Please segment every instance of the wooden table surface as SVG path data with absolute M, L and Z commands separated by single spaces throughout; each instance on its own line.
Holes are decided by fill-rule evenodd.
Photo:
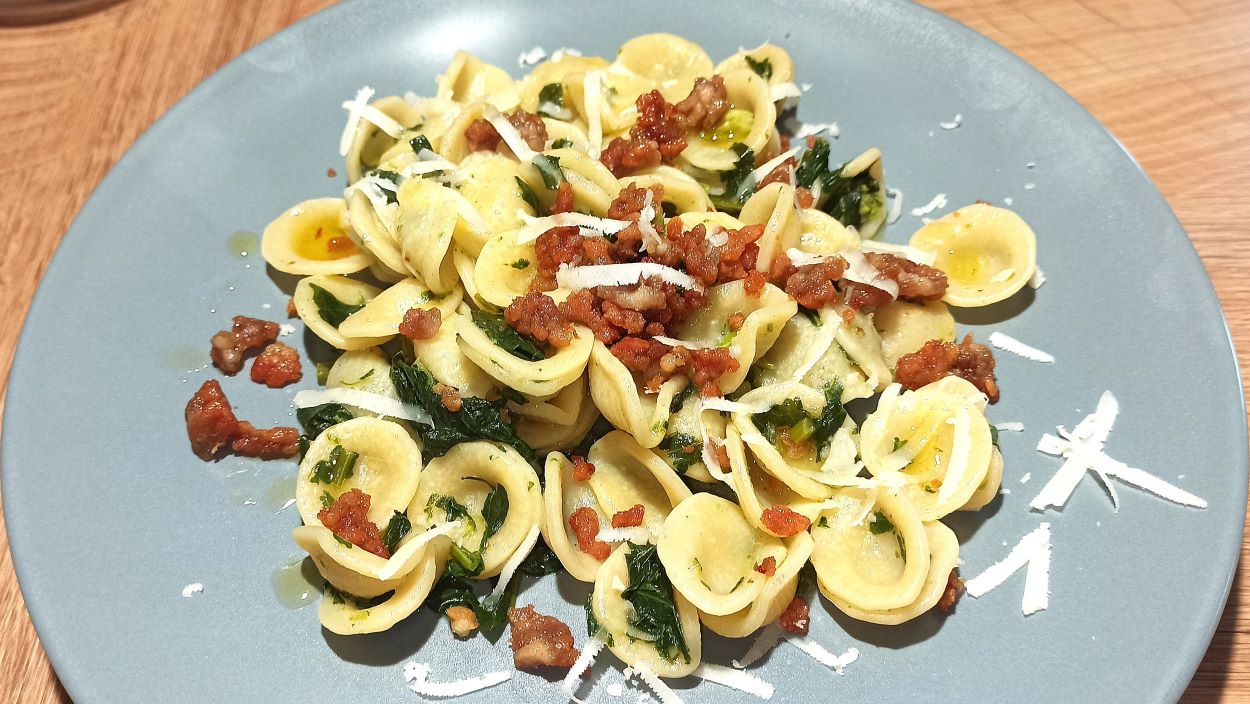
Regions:
M 1250 54 L 1250 3 L 1220 0 L 932 0 L 928 3 L 1010 48 L 1048 75 L 1084 104 L 1129 148 L 1162 191 L 1191 236 L 1217 289 L 1238 347 L 1242 370 L 1250 370 L 1250 237 Z M 0 251 L 0 374 L 5 383 L 26 309 L 60 237 L 106 171 L 150 124 L 192 87 L 253 44 L 331 2 L 327 0 L 121 0 L 91 14 L 49 24 L 10 27 L 13 0 L 0 1 L 0 212 L 4 215 Z M 0 524 L 0 698 L 12 702 L 68 702 L 31 626 L 13 572 L 4 529 Z M 1241 570 L 1215 639 L 1182 702 L 1250 702 L 1250 622 L 1238 606 L 1250 593 L 1250 570 Z

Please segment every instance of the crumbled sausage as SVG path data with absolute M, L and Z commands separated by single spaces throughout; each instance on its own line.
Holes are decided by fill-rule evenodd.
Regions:
M 574 640 L 569 626 L 555 618 L 536 612 L 532 604 L 523 608 L 510 608 L 507 615 L 511 626 L 511 642 L 515 667 L 519 669 L 542 667 L 571 668 L 581 654 L 574 646 Z
M 464 133 L 467 148 L 469 152 L 484 151 L 495 151 L 502 139 L 495 127 L 485 119 L 477 119 L 468 125 Z
M 252 380 L 258 383 L 262 383 L 271 388 L 280 388 L 297 381 L 302 377 L 301 363 L 298 351 L 280 342 L 274 342 L 265 347 L 261 353 L 253 362 L 250 374 Z
M 571 212 L 574 207 L 574 198 L 575 194 L 569 181 L 565 180 L 560 182 L 556 190 L 556 196 L 555 201 L 551 209 L 552 214 Z
M 939 611 L 945 614 L 949 613 L 953 610 L 965 588 L 964 582 L 959 575 L 958 568 L 954 568 L 948 575 L 947 583 L 944 592 L 937 603 L 937 607 Z
M 999 391 L 994 374 L 995 361 L 991 350 L 984 345 L 974 342 L 969 334 L 959 345 L 939 340 L 929 340 L 920 350 L 900 357 L 896 366 L 895 380 L 906 389 L 914 390 L 947 376 L 956 375 L 970 382 L 993 402 L 999 400 Z
M 437 308 L 426 309 L 417 307 L 407 310 L 398 328 L 399 333 L 411 340 L 415 341 L 431 339 L 437 334 L 441 326 L 442 316 L 441 310 Z
M 796 188 L 795 197 L 796 202 L 800 208 L 806 209 L 811 208 L 814 204 L 814 195 L 808 188 L 800 187 Z
M 202 460 L 211 460 L 230 440 L 238 431 L 239 423 L 217 380 L 209 380 L 204 383 L 187 404 L 185 412 L 188 434 L 194 454 Z
M 784 631 L 800 635 L 805 635 L 809 632 L 810 620 L 810 612 L 808 603 L 803 598 L 795 596 L 779 618 L 779 625 Z
M 600 561 L 606 560 L 611 553 L 611 548 L 607 543 L 597 539 L 600 528 L 598 515 L 592 507 L 582 507 L 572 512 L 568 520 L 569 524 L 577 539 L 579 549 L 583 552 Z
M 263 429 L 257 428 L 247 421 L 240 421 L 235 435 L 231 440 L 231 450 L 238 455 L 266 459 L 282 459 L 296 456 L 299 451 L 299 432 L 296 428 L 285 426 Z
M 762 524 L 771 532 L 781 537 L 789 537 L 806 531 L 810 526 L 810 520 L 785 506 L 775 505 L 764 510 L 761 519 Z
M 463 606 L 451 606 L 445 612 L 452 632 L 458 639 L 465 639 L 471 637 L 480 626 L 475 612 L 470 608 Z
M 600 160 L 615 175 L 620 177 L 638 170 L 656 166 L 663 160 L 672 160 L 686 148 L 686 129 L 711 129 L 718 125 L 728 108 L 727 94 L 719 75 L 709 79 L 697 79 L 690 95 L 676 106 L 668 103 L 657 90 L 640 95 L 635 102 L 639 118 L 627 137 L 614 138 L 601 153 Z
M 600 154 L 600 160 L 613 174 L 619 178 L 639 170 L 650 168 L 661 164 L 662 158 L 657 142 L 644 139 L 628 139 L 621 137 L 616 137 L 610 141 Z
M 837 298 L 838 292 L 834 285 L 845 274 L 846 262 L 841 256 L 826 257 L 822 262 L 797 267 L 785 278 L 783 289 L 803 307 L 813 310 L 819 310 Z
M 357 488 L 353 488 L 338 496 L 331 505 L 322 509 L 317 516 L 324 526 L 339 537 L 366 551 L 385 559 L 390 557 L 390 552 L 382 541 L 378 526 L 368 518 L 371 501 L 371 496 Z
M 716 75 L 709 79 L 697 78 L 694 83 L 690 94 L 675 106 L 674 110 L 681 124 L 687 128 L 698 131 L 712 130 L 720 124 L 730 106 L 728 95 L 722 76 Z
M 747 316 L 741 312 L 735 312 L 728 317 L 727 322 L 729 330 L 735 332 L 741 329 Z
M 666 227 L 666 247 L 652 255 L 661 263 L 671 267 L 684 267 L 687 272 L 707 285 L 743 279 L 755 269 L 759 248 L 755 243 L 763 234 L 765 228 L 763 224 L 750 225 L 734 230 L 717 228 L 715 234 L 709 234 L 705 225 L 700 224 L 686 231 L 679 218 L 672 218 Z
M 580 455 L 572 455 L 570 459 L 572 463 L 572 478 L 577 481 L 587 481 L 592 477 L 595 472 L 595 465 L 587 461 L 586 458 Z
M 897 282 L 899 286 L 899 298 L 911 300 L 934 300 L 942 298 L 948 286 L 947 277 L 943 272 L 933 267 L 917 263 L 897 255 L 888 253 L 869 252 L 864 254 L 869 263 L 885 276 Z
M 755 571 L 768 577 L 774 576 L 777 566 L 777 562 L 775 556 L 768 556 L 754 567 Z
M 665 100 L 657 89 L 639 96 L 635 102 L 638 112 L 638 120 L 629 133 L 634 140 L 645 139 L 655 143 L 662 157 L 669 160 L 675 158 L 687 145 L 685 137 L 686 126 L 682 120 L 682 114 L 676 107 Z
M 579 263 L 583 250 L 583 239 L 577 227 L 559 227 L 550 229 L 543 233 L 535 240 L 536 268 L 536 276 L 530 288 L 536 291 L 550 291 L 556 288 L 555 275 L 563 265 Z
M 574 331 L 562 308 L 556 304 L 550 296 L 537 291 L 530 291 L 514 299 L 504 311 L 505 322 L 518 332 L 541 343 L 546 343 L 558 348 L 567 347 L 573 339 Z
M 637 527 L 642 525 L 645 517 L 645 506 L 641 504 L 636 504 L 626 510 L 614 513 L 611 522 L 613 528 L 624 528 Z
M 792 156 L 779 164 L 767 174 L 764 178 L 760 180 L 756 187 L 757 191 L 773 183 L 779 183 L 790 184 L 792 181 L 792 176 L 793 170 L 798 166 L 796 161 Z
M 439 394 L 441 403 L 446 410 L 454 413 L 459 411 L 462 408 L 463 400 L 458 391 L 454 386 L 441 383 L 435 383 L 434 391 Z
M 507 117 L 508 121 L 517 131 L 530 148 L 536 151 L 541 151 L 545 148 L 548 137 L 546 126 L 541 117 L 523 110 L 517 109 Z
M 606 345 L 611 345 L 621 338 L 623 332 L 606 320 L 600 309 L 599 303 L 593 291 L 585 289 L 581 289 L 573 292 L 560 306 L 561 311 L 569 321 L 583 325 L 589 328 L 596 339 Z
M 251 350 L 261 348 L 277 339 L 280 327 L 275 323 L 244 316 L 234 316 L 231 331 L 220 331 L 212 337 L 210 356 L 214 365 L 224 373 L 233 376 L 242 370 L 245 355 Z
M 288 318 L 294 318 L 298 316 L 298 312 L 293 297 L 289 297 L 288 300 L 286 309 Z

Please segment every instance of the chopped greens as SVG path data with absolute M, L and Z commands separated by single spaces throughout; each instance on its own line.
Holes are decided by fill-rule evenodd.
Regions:
M 300 457 L 305 455 L 312 441 L 328 428 L 351 419 L 355 416 L 343 404 L 330 403 L 299 409 L 295 413 L 298 420 L 305 429 L 305 433 L 299 437 Z
M 999 443 L 999 433 L 998 429 L 995 425 L 991 424 L 989 425 L 990 431 L 992 444 L 997 447 Z
M 539 577 L 561 571 L 563 567 L 559 559 L 543 540 L 539 540 L 518 568 L 519 572 L 528 576 Z
M 418 136 L 409 140 L 409 143 L 414 153 L 419 155 L 423 150 L 427 150 L 433 153 L 434 150 L 428 138 L 423 134 L 419 134 Z
M 752 420 L 763 436 L 772 444 L 776 443 L 776 433 L 779 428 L 791 428 L 809 417 L 801 402 L 796 396 L 773 406 L 765 412 L 753 414 Z
M 519 270 L 523 270 L 530 267 L 531 263 L 528 259 L 524 258 L 519 258 L 509 265 L 515 269 Z
M 747 54 L 744 58 L 750 69 L 766 81 L 772 78 L 773 68 L 770 60 L 766 58 L 762 60 L 756 60 Z
M 564 94 L 563 85 L 557 82 L 544 85 L 540 90 L 538 98 L 538 114 L 556 119 L 567 119 L 569 114 L 564 105 Z
M 449 495 L 431 495 L 427 501 L 426 508 L 427 517 L 431 515 L 434 508 L 442 509 L 448 522 L 460 520 L 466 523 L 465 535 L 470 535 L 477 531 L 477 524 L 467 508 Z
M 357 452 L 345 450 L 341 445 L 335 445 L 326 459 L 317 462 L 310 473 L 309 482 L 320 483 L 336 486 L 354 475 L 354 467 L 359 456 Z
M 514 356 L 527 361 L 539 361 L 546 358 L 545 352 L 533 340 L 520 334 L 507 323 L 502 315 L 489 313 L 484 311 L 474 310 L 471 315 L 473 321 L 487 336 L 492 342 Z
M 658 447 L 666 453 L 675 471 L 680 475 L 685 475 L 691 466 L 700 462 L 701 458 L 702 440 L 689 434 L 677 433 L 667 436 Z
M 828 163 L 830 155 L 830 147 L 828 141 L 821 139 L 817 139 L 813 146 L 805 151 L 799 161 L 796 171 L 796 185 L 811 190 L 815 184 L 826 176 L 828 172 Z
M 835 169 L 829 167 L 830 148 L 827 140 L 819 139 L 803 154 L 796 172 L 796 185 L 810 189 L 816 197 L 816 206 L 846 226 L 859 227 L 865 222 L 879 216 L 884 204 L 881 194 L 881 185 L 866 169 L 852 176 L 843 176 L 847 164 L 843 164 Z
M 484 552 L 489 541 L 500 529 L 506 519 L 509 509 L 509 500 L 506 488 L 501 484 L 493 486 L 483 503 L 482 514 L 486 524 L 484 530 L 480 550 Z M 468 477 L 465 479 L 473 479 L 489 485 L 487 481 L 474 477 Z
M 681 619 L 674 598 L 672 585 L 659 559 L 656 545 L 629 543 L 626 558 L 629 580 L 629 585 L 622 591 L 622 597 L 633 606 L 633 613 L 629 619 L 630 626 L 653 637 L 652 642 L 658 653 L 666 659 L 672 661 L 680 654 L 686 662 L 690 662 L 690 653 L 682 629 Z
M 878 535 L 895 530 L 895 526 L 883 512 L 878 511 L 874 511 L 871 519 L 868 524 L 868 528 L 873 535 Z
M 679 412 L 685 404 L 686 400 L 695 392 L 696 388 L 693 383 L 689 383 L 679 391 L 675 393 L 670 403 L 670 413 L 674 414 Z
M 550 213 L 544 208 L 529 184 L 518 176 L 515 176 L 515 180 L 518 186 L 520 195 L 525 202 L 532 208 L 537 216 L 543 216 Z
M 755 184 L 752 175 L 754 168 L 755 155 L 753 150 L 741 142 L 733 144 L 730 148 L 738 157 L 732 169 L 721 173 L 721 178 L 723 186 L 723 193 L 710 197 L 716 209 L 735 213 L 741 210 L 742 206 L 753 192 Z
M 593 593 L 587 596 L 585 604 L 585 609 L 587 620 L 587 633 L 592 638 L 599 636 L 602 633 L 605 643 L 609 646 L 613 646 L 613 638 L 610 632 L 607 632 L 598 621 L 593 612 Z
M 572 147 L 574 143 L 570 139 L 566 138 L 561 138 L 553 141 L 551 145 L 551 149 L 558 149 L 563 148 Z
M 376 184 L 379 191 L 387 200 L 388 203 L 395 204 L 398 200 L 398 194 L 397 190 L 392 190 L 389 184 L 398 184 L 400 179 L 400 174 L 393 171 L 376 169 L 369 171 L 368 174 L 384 181 Z
M 800 306 L 797 311 L 804 316 L 814 327 L 822 327 L 824 323 L 820 315 L 820 311 L 807 308 Z
M 334 497 L 327 491 L 323 491 L 319 498 L 321 504 L 323 508 L 329 508 L 334 502 Z
M 412 527 L 411 521 L 403 512 L 396 510 L 382 533 L 381 538 L 389 553 L 394 553 L 398 545 L 407 534 L 411 531 Z
M 564 176 L 559 164 L 559 158 L 544 154 L 540 154 L 535 156 L 532 163 L 538 171 L 543 181 L 545 187 L 549 190 L 556 190 L 561 182 L 565 180 Z
M 359 304 L 346 304 L 325 289 L 315 284 L 309 284 L 313 291 L 313 300 L 318 309 L 319 316 L 326 322 L 336 328 L 348 317 L 363 308 L 365 304 L 363 297 Z
M 825 399 L 825 405 L 819 417 L 816 418 L 812 440 L 818 448 L 822 448 L 829 443 L 833 436 L 842 426 L 846 418 L 847 414 L 842 402 L 843 388 L 841 381 L 835 381 L 826 384 L 824 389 Z
M 391 375 L 399 400 L 423 409 L 432 416 L 432 425 L 417 424 L 416 428 L 424 443 L 424 451 L 431 457 L 441 456 L 458 443 L 479 439 L 486 440 L 513 447 L 531 465 L 537 462 L 536 455 L 530 446 L 518 437 L 515 430 L 501 415 L 501 404 L 477 397 L 463 396 L 460 411 L 451 412 L 443 406 L 440 395 L 434 389 L 435 379 L 419 362 L 407 363 L 399 357 L 392 361 Z
M 790 437 L 797 442 L 810 440 L 818 450 L 825 448 L 833 436 L 841 427 L 846 417 L 846 411 L 841 400 L 843 389 L 841 382 L 836 381 L 825 385 L 825 404 L 820 414 L 815 416 L 808 413 L 797 397 L 790 398 L 761 413 L 753 414 L 752 419 L 762 435 L 771 443 L 776 445 L 778 428 L 789 428 Z
M 892 452 L 896 452 L 907 445 L 907 440 L 900 439 L 899 437 L 894 437 L 892 440 Z

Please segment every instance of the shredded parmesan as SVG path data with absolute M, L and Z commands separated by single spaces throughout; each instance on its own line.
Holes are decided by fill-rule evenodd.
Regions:
M 893 300 L 898 297 L 899 287 L 897 282 L 887 277 L 869 263 L 862 253 L 851 250 L 845 250 L 839 254 L 849 264 L 842 276 L 846 280 L 867 285 L 882 291 L 890 295 Z
M 498 671 L 460 680 L 444 682 L 432 682 L 428 680 L 431 670 L 430 664 L 409 662 L 404 667 L 404 680 L 410 683 L 410 689 L 421 696 L 430 697 L 456 697 L 465 695 L 500 684 L 511 679 L 515 671 Z
M 649 188 L 645 191 L 643 206 L 639 214 L 638 224 L 641 236 L 641 251 L 654 251 L 658 249 L 661 242 L 661 238 L 654 225 L 656 213 L 654 201 L 654 192 Z
M 821 133 L 827 133 L 832 137 L 837 138 L 839 135 L 839 128 L 835 121 L 830 123 L 813 123 L 801 125 L 794 135 L 794 140 L 802 140 L 809 136 L 814 136 Z
M 989 340 L 992 345 L 999 349 L 1021 357 L 1042 363 L 1054 363 L 1055 359 L 1053 355 L 1028 345 L 1003 333 L 995 331 L 990 334 Z
M 293 334 L 297 331 L 294 325 L 284 323 L 279 326 L 279 336 L 288 336 Z
M 518 60 L 518 67 L 523 68 L 535 65 L 544 60 L 548 55 L 542 46 L 536 46 L 529 50 L 519 55 Z
M 400 174 L 406 178 L 410 178 L 416 176 L 441 171 L 450 172 L 456 170 L 456 165 L 446 160 L 436 156 L 434 159 L 423 160 L 415 162 L 403 168 Z
M 963 484 L 963 480 L 968 468 L 968 460 L 970 456 L 972 438 L 970 413 L 967 406 L 960 405 L 954 417 L 953 441 L 946 472 L 939 489 L 938 498 L 940 503 L 950 498 L 952 492 Z
M 817 329 L 817 337 L 806 346 L 803 359 L 790 378 L 795 381 L 801 381 L 824 356 L 827 351 L 834 345 L 837 330 L 842 323 L 841 316 L 835 314 L 831 308 L 824 308 L 818 313 L 821 324 Z
M 751 404 L 731 400 L 720 397 L 701 398 L 701 405 L 703 410 L 713 410 L 731 413 L 761 413 L 766 411 L 772 406 L 766 402 L 762 401 Z
M 887 218 L 887 224 L 893 224 L 898 220 L 902 213 L 903 199 L 903 192 L 899 189 L 889 187 L 887 190 L 887 196 L 890 202 Z
M 339 150 L 340 156 L 346 156 L 349 150 L 357 128 L 362 117 L 363 108 L 368 104 L 374 93 L 373 89 L 367 85 L 358 90 L 354 99 L 343 103 L 343 107 L 348 110 L 348 118 L 340 138 Z
M 585 73 L 583 84 L 583 97 L 586 108 L 588 128 L 587 132 L 590 149 L 590 156 L 595 159 L 599 157 L 603 144 L 602 113 L 602 91 L 603 71 L 598 70 Z
M 825 261 L 827 257 L 824 255 L 806 252 L 796 248 L 787 248 L 786 254 L 791 264 L 796 267 L 809 266 L 807 265 L 819 264 Z
M 792 158 L 800 151 L 800 147 L 795 147 L 783 153 L 766 162 L 752 172 L 752 176 L 757 183 L 788 159 Z
M 755 641 L 741 659 L 736 659 L 732 661 L 733 668 L 744 669 L 752 665 L 775 647 L 785 634 L 777 623 L 773 622 L 761 630 Z
M 945 193 L 939 193 L 929 202 L 926 205 L 911 209 L 911 215 L 917 217 L 928 215 L 938 209 L 946 207 L 948 203 L 947 198 Z
M 693 671 L 692 675 L 707 681 L 716 683 L 767 700 L 771 699 L 775 690 L 773 685 L 755 676 L 745 672 L 724 666 L 703 662 Z
M 328 388 L 324 389 L 307 389 L 299 391 L 293 399 L 293 405 L 297 408 L 306 408 L 331 403 L 339 403 L 360 408 L 369 412 L 419 423 L 432 423 L 431 418 L 423 409 L 403 403 L 388 396 L 351 388 Z
M 1036 267 L 1029 280 L 1028 284 L 1031 288 L 1036 289 L 1040 288 L 1045 283 L 1046 279 L 1044 273 L 1040 267 Z
M 888 253 L 898 255 L 917 263 L 931 266 L 936 261 L 936 254 L 908 245 L 904 245 L 868 240 L 863 240 L 861 244 L 861 250 L 865 252 Z
M 524 244 L 535 240 L 550 229 L 558 227 L 581 227 L 583 236 L 600 236 L 604 234 L 616 234 L 633 223 L 628 221 L 603 218 L 576 212 L 566 212 L 540 217 L 533 217 L 518 209 L 517 215 L 525 223 L 516 235 L 518 244 Z
M 640 663 L 632 667 L 633 671 L 647 686 L 656 696 L 661 704 L 683 704 L 683 700 L 670 688 L 651 670 L 646 666 Z
M 603 542 L 616 543 L 628 541 L 639 544 L 651 542 L 655 536 L 651 530 L 641 526 L 636 527 L 618 528 L 609 527 L 600 530 L 596 537 Z
M 194 595 L 203 592 L 204 588 L 203 583 L 196 583 L 188 584 L 181 590 L 182 597 L 186 598 L 190 598 Z
M 537 154 L 524 140 L 517 129 L 493 106 L 488 104 L 484 111 L 484 117 L 494 127 L 508 147 L 521 162 L 530 162 Z
M 534 525 L 517 548 L 505 563 L 497 581 L 488 598 L 492 600 L 497 600 L 502 596 L 514 574 L 533 549 L 538 540 L 540 532 L 539 527 Z
M 821 664 L 832 669 L 839 675 L 843 675 L 846 667 L 857 660 L 859 656 L 859 652 L 857 648 L 852 647 L 840 655 L 832 653 L 818 643 L 805 637 L 787 636 L 785 640 Z
M 999 272 L 993 277 L 990 279 L 991 283 L 998 283 L 1006 281 L 1012 278 L 1015 274 L 1014 268 L 1008 267 Z
M 567 57 L 578 57 L 582 56 L 581 52 L 575 48 L 561 47 L 552 52 L 551 57 L 551 61 L 555 63 L 561 62 Z
M 974 598 L 978 598 L 1000 585 L 1021 568 L 1027 566 L 1025 590 L 1022 602 L 1022 611 L 1026 616 L 1047 608 L 1049 569 L 1051 556 L 1050 523 L 1043 522 L 1035 529 L 1021 539 L 1005 558 L 965 583 L 968 594 Z
M 561 688 L 569 700 L 583 704 L 582 700 L 576 697 L 576 687 L 583 674 L 589 670 L 597 656 L 601 651 L 604 645 L 603 641 L 593 637 L 584 645 L 581 653 L 562 681 Z
M 962 120 L 962 114 L 956 114 L 953 120 L 940 122 L 938 126 L 945 130 L 952 130 L 960 127 Z
M 1021 422 L 1005 422 L 996 424 L 995 428 L 999 431 L 1019 432 L 1023 432 L 1024 428 L 1024 424 Z
M 557 273 L 557 282 L 559 286 L 572 290 L 605 286 L 632 285 L 647 277 L 654 276 L 668 283 L 688 289 L 703 290 L 702 284 L 689 274 L 657 263 L 645 262 L 569 267 L 560 269 Z
M 796 98 L 801 96 L 802 92 L 796 84 L 792 83 L 779 83 L 770 85 L 770 94 L 772 102 L 778 102 L 790 98 Z

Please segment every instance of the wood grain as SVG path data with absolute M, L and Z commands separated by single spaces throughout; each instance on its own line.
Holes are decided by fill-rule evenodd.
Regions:
M 1250 105 L 1250 4 L 1230 0 L 932 0 L 927 3 L 1003 44 L 1042 70 L 1090 109 L 1124 143 L 1158 185 L 1188 231 L 1217 289 L 1240 353 L 1244 384 L 1250 365 L 1250 241 L 1243 228 L 1250 211 Z M 0 252 L 0 376 L 5 382 L 26 309 L 62 233 L 106 171 L 147 127 L 189 89 L 253 44 L 331 2 L 327 0 L 126 0 L 92 14 L 53 24 L 8 28 L 0 15 L 0 208 L 4 224 Z M 13 575 L 5 531 L 0 524 L 0 702 L 68 703 L 32 628 Z M 1241 571 L 1211 648 L 1183 700 L 1188 704 L 1250 702 L 1250 617 L 1239 607 L 1250 591 L 1250 571 Z

